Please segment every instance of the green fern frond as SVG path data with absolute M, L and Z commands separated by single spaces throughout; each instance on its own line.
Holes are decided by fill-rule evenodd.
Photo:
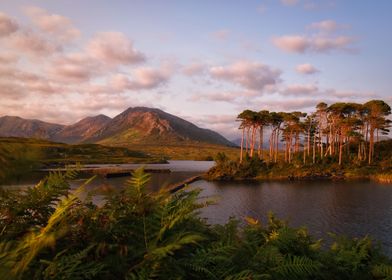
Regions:
M 304 279 L 315 274 L 319 271 L 320 267 L 319 263 L 311 259 L 304 256 L 288 256 L 279 266 L 274 269 L 278 275 L 282 276 L 285 279 Z
M 392 265 L 381 264 L 373 266 L 372 273 L 375 278 L 380 279 L 388 280 L 392 280 Z
M 127 180 L 126 185 L 127 186 L 132 187 L 141 192 L 143 191 L 146 185 L 149 181 L 151 177 L 152 176 L 148 173 L 145 173 L 143 167 L 141 167 L 132 172 L 132 176 L 131 179 Z
M 251 280 L 255 279 L 254 277 L 254 273 L 252 271 L 248 270 L 245 270 L 238 273 L 228 276 L 223 279 L 228 280 Z

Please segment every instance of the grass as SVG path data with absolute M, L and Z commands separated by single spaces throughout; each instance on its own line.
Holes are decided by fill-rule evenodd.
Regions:
M 234 160 L 239 157 L 239 149 L 234 147 L 221 146 L 202 143 L 197 143 L 185 144 L 181 145 L 177 144 L 178 145 L 169 144 L 163 145 L 141 144 L 126 145 L 125 147 L 131 148 L 136 150 L 141 151 L 150 156 L 156 158 L 162 158 L 172 160 L 213 160 L 219 152 L 224 152 L 230 159 Z

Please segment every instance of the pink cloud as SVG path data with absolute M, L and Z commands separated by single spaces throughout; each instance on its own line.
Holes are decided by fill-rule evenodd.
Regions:
M 1 107 L 6 103 L 4 99 L 9 99 L 14 100 L 24 98 L 26 93 L 24 87 L 23 87 L 18 83 L 11 80 L 3 81 L 0 80 L 0 85 L 1 91 L 0 95 L 2 98 Z
M 255 90 L 262 91 L 266 89 L 270 86 L 276 85 L 280 80 L 281 71 L 272 68 L 266 65 L 260 63 L 245 61 L 240 61 L 233 64 L 226 66 L 218 66 L 210 68 L 210 73 L 212 77 L 219 80 L 223 80 L 229 82 L 239 85 L 250 90 Z
M 8 52 L 2 52 L 4 53 L 0 53 L 0 63 L 3 64 L 9 64 L 14 63 L 18 60 L 18 56 L 15 54 Z
M 193 63 L 184 67 L 182 71 L 185 75 L 190 76 L 200 75 L 201 74 L 205 72 L 206 68 L 207 68 L 205 64 L 201 63 Z
M 39 29 L 43 31 L 51 34 L 58 37 L 61 41 L 67 41 L 71 40 L 80 36 L 80 31 L 73 26 L 72 21 L 68 18 L 61 15 L 56 14 L 52 14 L 45 10 L 41 8 L 37 7 L 28 7 L 24 9 L 26 14 L 30 17 L 33 22 Z
M 119 32 L 102 32 L 97 34 L 88 44 L 86 48 L 86 52 L 90 54 L 91 56 L 101 60 L 103 62 L 112 65 L 122 65 L 133 64 L 137 63 L 144 62 L 146 59 L 145 55 L 134 48 L 133 44 L 123 33 Z
M 309 84 L 305 85 L 293 84 L 295 85 L 288 85 L 283 91 L 279 92 L 284 95 L 292 95 L 296 96 L 301 95 L 306 95 L 306 96 L 314 94 L 312 95 L 314 95 L 318 93 L 318 87 L 314 85 Z
M 318 37 L 314 38 L 310 47 L 316 52 L 328 52 L 335 49 L 336 50 L 350 50 L 350 45 L 354 42 L 354 38 L 346 36 L 338 36 L 340 37 L 328 38 Z
M 232 102 L 236 102 L 241 99 L 245 98 L 247 99 L 256 97 L 261 95 L 258 91 L 217 91 L 219 92 L 211 91 L 213 92 L 209 92 L 197 94 L 194 95 L 188 100 L 193 101 L 198 101 L 203 100 L 221 102 L 226 102 L 230 103 Z
M 308 63 L 304 63 L 306 64 L 301 64 L 296 66 L 296 68 L 295 68 L 298 73 L 309 75 L 314 74 L 320 72 L 319 70 L 312 65 Z
M 313 23 L 307 29 L 319 31 L 320 32 L 307 35 L 285 35 L 272 38 L 272 42 L 275 46 L 284 51 L 294 53 L 304 53 L 308 52 L 321 53 L 327 53 L 338 50 L 349 51 L 354 51 L 352 44 L 356 41 L 353 37 L 344 35 L 338 36 L 331 34 L 335 31 L 347 27 L 347 26 L 339 24 L 332 20 L 327 20 L 319 22 Z
M 0 37 L 2 37 L 7 36 L 15 32 L 19 29 L 19 26 L 17 22 L 13 19 L 9 17 L 5 14 L 1 12 L 0 13 Z
M 282 36 L 273 38 L 273 41 L 274 45 L 281 49 L 285 51 L 290 52 L 304 53 L 309 47 L 309 41 L 306 37 L 299 35 L 284 35 L 286 36 Z
M 321 36 L 317 36 L 291 35 L 283 35 L 285 36 L 275 37 L 272 41 L 274 45 L 284 51 L 294 53 L 302 53 L 309 52 L 322 53 L 326 53 L 330 52 L 334 50 L 341 50 L 348 51 L 353 50 L 351 45 L 355 41 L 354 38 L 347 36 L 329 37 Z
M 143 90 L 156 88 L 164 84 L 169 80 L 171 73 L 168 69 L 139 68 L 134 71 L 132 75 L 117 74 L 113 76 L 110 82 L 111 86 L 118 91 L 121 92 L 128 90 Z
M 339 29 L 343 29 L 348 27 L 349 26 L 338 24 L 336 21 L 332 20 L 326 20 L 322 21 L 313 23 L 308 26 L 309 29 L 317 30 L 321 32 L 330 33 L 334 32 Z
M 83 53 L 73 53 L 60 56 L 56 56 L 51 62 L 51 64 L 47 70 L 48 75 L 53 76 L 57 79 L 63 82 L 80 82 L 87 81 L 94 77 L 99 75 L 103 71 L 99 61 Z
M 58 44 L 44 37 L 37 33 L 30 31 L 25 30 L 21 32 L 15 33 L 10 39 L 9 44 L 13 47 L 21 51 L 34 56 L 43 56 L 47 57 L 48 55 L 52 55 L 53 53 L 62 51 L 62 47 Z

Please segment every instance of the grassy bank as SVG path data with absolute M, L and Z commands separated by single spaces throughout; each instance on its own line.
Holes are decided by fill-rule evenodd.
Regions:
M 392 183 L 392 166 L 389 159 L 382 161 L 377 161 L 371 165 L 364 163 L 353 163 L 340 165 L 332 158 L 326 157 L 315 164 L 309 163 L 304 165 L 300 158 L 294 159 L 292 163 L 288 163 L 281 161 L 276 163 L 261 160 L 256 157 L 252 158 L 246 156 L 241 164 L 238 160 L 231 160 L 224 154 L 220 154 L 216 159 L 217 164 L 206 173 L 205 178 L 209 180 L 247 180 L 251 179 L 258 180 L 321 180 L 326 179 L 331 180 L 354 179 L 369 179 L 384 183 Z

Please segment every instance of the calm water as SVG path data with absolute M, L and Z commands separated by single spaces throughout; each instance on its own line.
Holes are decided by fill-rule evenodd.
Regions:
M 368 234 L 375 239 L 381 242 L 387 254 L 392 256 L 392 184 L 386 185 L 364 181 L 341 182 L 321 181 L 313 182 L 309 181 L 303 182 L 215 182 L 199 181 L 191 184 L 191 188 L 202 188 L 201 197 L 217 197 L 217 204 L 203 209 L 201 215 L 211 223 L 225 223 L 232 216 L 242 219 L 248 215 L 266 222 L 266 213 L 271 210 L 280 218 L 289 220 L 289 224 L 296 227 L 306 226 L 312 234 L 318 238 L 326 238 L 328 232 L 346 235 L 353 237 L 360 237 Z M 163 186 L 172 184 L 202 173 L 209 169 L 215 163 L 211 162 L 177 161 L 172 161 L 168 164 L 154 166 L 158 168 L 170 169 L 172 173 L 154 173 L 148 189 L 156 190 Z M 97 177 L 88 188 L 93 189 L 104 186 L 118 188 L 123 187 L 129 177 L 113 178 L 109 179 Z M 35 184 L 38 179 L 33 177 L 30 182 L 23 182 L 23 185 Z M 9 185 L 7 187 L 21 187 L 21 183 Z M 81 183 L 75 180 L 71 185 L 76 186 Z M 95 199 L 98 203 L 100 199 L 98 195 Z M 149 164 L 146 168 L 154 168 Z M 109 167 L 106 165 L 99 165 L 103 167 Z M 125 167 L 130 169 L 130 164 Z
M 381 242 L 387 254 L 392 256 L 392 184 L 384 185 L 371 182 L 332 182 L 328 181 L 308 182 L 215 182 L 197 181 L 191 186 L 203 189 L 201 196 L 218 197 L 217 205 L 212 205 L 202 211 L 202 216 L 207 218 L 210 223 L 225 223 L 231 215 L 240 219 L 250 215 L 265 222 L 268 211 L 272 211 L 280 218 L 289 220 L 289 224 L 296 227 L 306 226 L 313 235 L 319 238 L 325 238 L 329 232 L 356 237 L 368 235 Z
M 127 170 L 131 169 L 135 169 L 142 166 L 147 169 L 161 169 L 170 170 L 170 173 L 152 173 L 149 188 L 152 190 L 156 190 L 162 187 L 183 181 L 188 178 L 202 174 L 211 168 L 215 163 L 212 161 L 186 161 L 172 160 L 165 164 L 91 164 L 83 165 L 83 168 L 98 168 L 106 169 L 114 167 L 120 169 L 122 168 Z M 13 181 L 0 184 L 0 188 L 22 188 L 30 186 L 34 186 L 48 173 L 42 172 L 32 174 L 28 177 L 20 178 L 15 178 Z M 123 187 L 129 178 L 130 177 L 122 177 L 109 179 L 102 177 L 97 177 L 90 185 L 90 190 L 101 186 Z M 80 184 L 79 179 L 70 184 L 75 187 Z M 90 175 L 86 175 L 87 179 Z

